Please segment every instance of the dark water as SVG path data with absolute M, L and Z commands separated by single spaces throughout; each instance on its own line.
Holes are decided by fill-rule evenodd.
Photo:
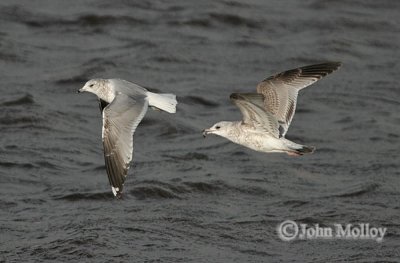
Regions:
M 2 0 L 0 6 L 0 61 L 1 67 L 0 132 L 0 262 L 72 261 L 113 262 L 364 262 L 398 262 L 400 255 L 400 166 L 399 149 L 400 123 L 399 50 L 400 36 L 399 1 L 308 0 L 304 1 L 79 1 L 22 1 Z M 279 71 L 328 60 L 343 61 L 343 68 L 301 93 L 297 112 L 287 136 L 294 141 L 317 146 L 316 154 L 299 158 L 254 152 L 217 137 L 201 138 L 201 130 L 218 121 L 240 119 L 240 112 L 229 102 L 229 94 L 235 91 L 252 92 L 259 81 Z M 95 95 L 73 93 L 92 77 L 123 78 L 157 90 L 176 93 L 180 102 L 176 115 L 150 111 L 135 133 L 134 162 L 125 185 L 125 199 L 116 201 L 112 196 L 105 171 L 101 141 L 101 119 Z M 348 240 L 312 240 L 285 242 L 278 238 L 275 226 L 287 219 L 313 224 L 354 223 L 364 222 L 389 228 L 383 242 Z

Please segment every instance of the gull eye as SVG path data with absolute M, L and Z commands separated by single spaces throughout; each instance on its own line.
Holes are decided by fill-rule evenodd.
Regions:
M 89 84 L 89 87 L 93 87 L 94 85 L 95 84 L 91 84 L 90 86 Z
M 220 126 L 216 126 L 216 129 L 220 129 L 221 127 Z

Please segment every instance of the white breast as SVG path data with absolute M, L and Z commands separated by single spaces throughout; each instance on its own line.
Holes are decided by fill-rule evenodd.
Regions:
M 103 85 L 101 89 L 99 89 L 99 91 L 97 95 L 99 98 L 109 103 L 111 103 L 114 99 L 116 95 L 115 93 L 115 89 L 113 83 L 107 80 L 105 80 Z

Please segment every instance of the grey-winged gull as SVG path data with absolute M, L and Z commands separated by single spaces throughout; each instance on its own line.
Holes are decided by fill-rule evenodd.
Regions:
M 270 77 L 258 84 L 257 89 L 257 93 L 234 93 L 230 95 L 230 99 L 240 110 L 243 116 L 243 121 L 224 121 L 216 123 L 210 128 L 203 131 L 204 138 L 208 134 L 214 134 L 224 137 L 233 142 L 242 145 L 259 152 L 282 152 L 296 156 L 311 153 L 315 150 L 315 147 L 297 144 L 285 138 L 285 136 L 295 113 L 297 97 L 300 90 L 312 84 L 320 79 L 336 70 L 341 66 L 341 62 L 329 62 L 325 63 L 307 66 L 285 71 Z
M 91 79 L 77 92 L 89 92 L 94 93 L 98 97 L 103 119 L 102 136 L 106 169 L 113 194 L 119 199 L 122 195 L 123 185 L 132 159 L 133 147 L 133 135 L 136 128 L 146 113 L 149 106 L 171 113 L 175 113 L 177 103 L 175 94 L 158 94 L 151 92 L 136 84 L 120 79 Z

